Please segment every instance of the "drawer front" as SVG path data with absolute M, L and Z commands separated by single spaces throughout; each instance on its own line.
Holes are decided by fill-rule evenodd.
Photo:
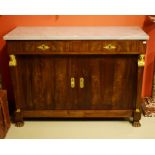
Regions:
M 96 42 L 92 41 L 90 42 L 89 49 L 92 52 L 103 52 L 107 54 L 110 53 L 118 53 L 123 54 L 121 53 L 129 54 L 127 53 L 132 54 L 141 53 L 145 53 L 145 49 L 146 43 L 145 41 L 123 41 L 119 40 L 121 41 L 94 41 Z
M 145 53 L 146 46 L 146 42 L 145 41 L 131 40 L 125 41 L 119 40 L 115 41 L 107 40 L 108 41 L 102 40 L 89 40 L 91 41 L 85 40 L 80 40 L 70 41 L 66 40 L 60 41 L 54 41 L 50 40 L 52 41 L 8 41 L 8 43 L 7 45 L 9 54 L 134 54 Z
M 62 52 L 66 51 L 66 47 L 67 47 L 65 42 L 61 41 L 32 41 L 9 41 L 7 45 L 8 47 L 8 52 L 11 54 L 43 54 Z

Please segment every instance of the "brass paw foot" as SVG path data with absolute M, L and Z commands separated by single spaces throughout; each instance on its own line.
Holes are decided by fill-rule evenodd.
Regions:
M 24 126 L 24 122 L 16 122 L 15 125 L 17 127 L 23 127 Z
M 133 127 L 140 127 L 141 125 L 139 121 L 134 121 L 133 123 Z

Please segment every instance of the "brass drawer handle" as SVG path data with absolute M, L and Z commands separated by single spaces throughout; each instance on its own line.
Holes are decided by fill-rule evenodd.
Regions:
M 84 88 L 84 78 L 82 76 L 80 79 L 80 88 Z
M 116 46 L 111 44 L 109 44 L 102 47 L 107 50 L 111 50 L 116 49 Z
M 71 88 L 75 88 L 75 78 L 73 77 L 71 77 Z
M 47 45 L 43 44 L 39 46 L 36 47 L 39 49 L 44 51 L 49 49 L 50 47 Z

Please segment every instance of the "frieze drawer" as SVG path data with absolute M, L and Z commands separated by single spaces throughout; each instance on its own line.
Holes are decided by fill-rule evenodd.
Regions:
M 46 40 L 48 41 L 8 41 L 8 43 L 7 45 L 9 49 L 9 53 L 12 54 L 78 54 L 76 53 L 85 54 L 116 54 L 114 53 L 121 54 L 130 54 L 145 53 L 146 43 L 146 41 L 137 41 L 129 40 L 125 41 L 119 40 L 121 41 L 115 40 L 109 40 L 105 41 L 101 40 L 93 40 L 95 41 L 89 40 L 85 41 L 87 40 L 78 41 L 80 40 L 66 41 L 50 41 Z

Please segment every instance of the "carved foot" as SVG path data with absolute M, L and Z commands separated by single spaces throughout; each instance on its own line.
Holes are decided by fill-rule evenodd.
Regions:
M 17 127 L 23 127 L 24 126 L 24 122 L 16 122 L 15 125 Z
M 139 121 L 134 121 L 133 123 L 133 127 L 140 127 L 141 125 Z

